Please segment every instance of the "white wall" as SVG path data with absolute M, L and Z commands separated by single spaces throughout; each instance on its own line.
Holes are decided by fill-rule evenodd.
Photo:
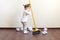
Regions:
M 15 19 L 17 13 L 16 12 L 17 9 L 16 0 L 0 0 L 0 27 L 8 27 L 9 25 L 9 28 L 12 24 L 14 20 L 12 19 Z
M 35 17 L 38 27 L 44 27 L 44 26 L 52 28 L 50 27 L 60 27 L 60 0 L 33 0 L 31 1 L 32 3 L 33 8 L 35 15 Z
M 32 7 L 34 12 L 36 23 L 38 27 L 45 27 L 43 26 L 50 27 L 60 27 L 60 0 L 33 0 L 31 1 L 32 3 Z M 0 27 L 21 27 L 23 25 L 20 23 L 23 11 L 23 4 L 25 3 L 29 3 L 29 1 L 27 0 L 0 0 Z M 33 24 L 32 19 L 30 14 L 30 18 L 29 23 L 28 25 L 32 27 L 33 27 Z

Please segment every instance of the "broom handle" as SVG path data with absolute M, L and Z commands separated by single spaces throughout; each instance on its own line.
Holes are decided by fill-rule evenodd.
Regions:
M 33 24 L 34 22 L 34 28 L 37 29 L 36 22 L 34 18 L 34 13 L 32 9 L 31 0 L 29 0 L 31 10 L 32 14 Z

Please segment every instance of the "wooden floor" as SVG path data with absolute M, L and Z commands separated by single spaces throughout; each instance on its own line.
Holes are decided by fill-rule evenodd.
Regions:
M 48 29 L 48 34 L 46 35 L 42 35 L 42 33 L 38 35 L 33 36 L 31 32 L 27 34 L 23 34 L 22 32 L 18 32 L 14 29 L 0 29 L 0 40 L 60 40 L 60 29 Z M 41 30 L 42 30 L 42 29 L 41 28 Z

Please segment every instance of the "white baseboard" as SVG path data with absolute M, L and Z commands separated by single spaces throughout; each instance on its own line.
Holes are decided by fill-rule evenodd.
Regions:
M 16 27 L 0 27 L 1 28 L 18 28 Z M 46 27 L 49 28 L 60 28 L 60 27 Z M 45 28 L 43 27 L 37 27 L 40 28 Z M 33 26 L 33 28 L 34 28 L 34 27 Z

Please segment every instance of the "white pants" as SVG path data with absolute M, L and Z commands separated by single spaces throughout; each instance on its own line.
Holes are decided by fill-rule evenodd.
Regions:
M 29 23 L 25 22 L 21 22 L 23 26 L 23 28 L 22 26 L 23 30 L 27 30 L 28 26 L 26 25 Z

